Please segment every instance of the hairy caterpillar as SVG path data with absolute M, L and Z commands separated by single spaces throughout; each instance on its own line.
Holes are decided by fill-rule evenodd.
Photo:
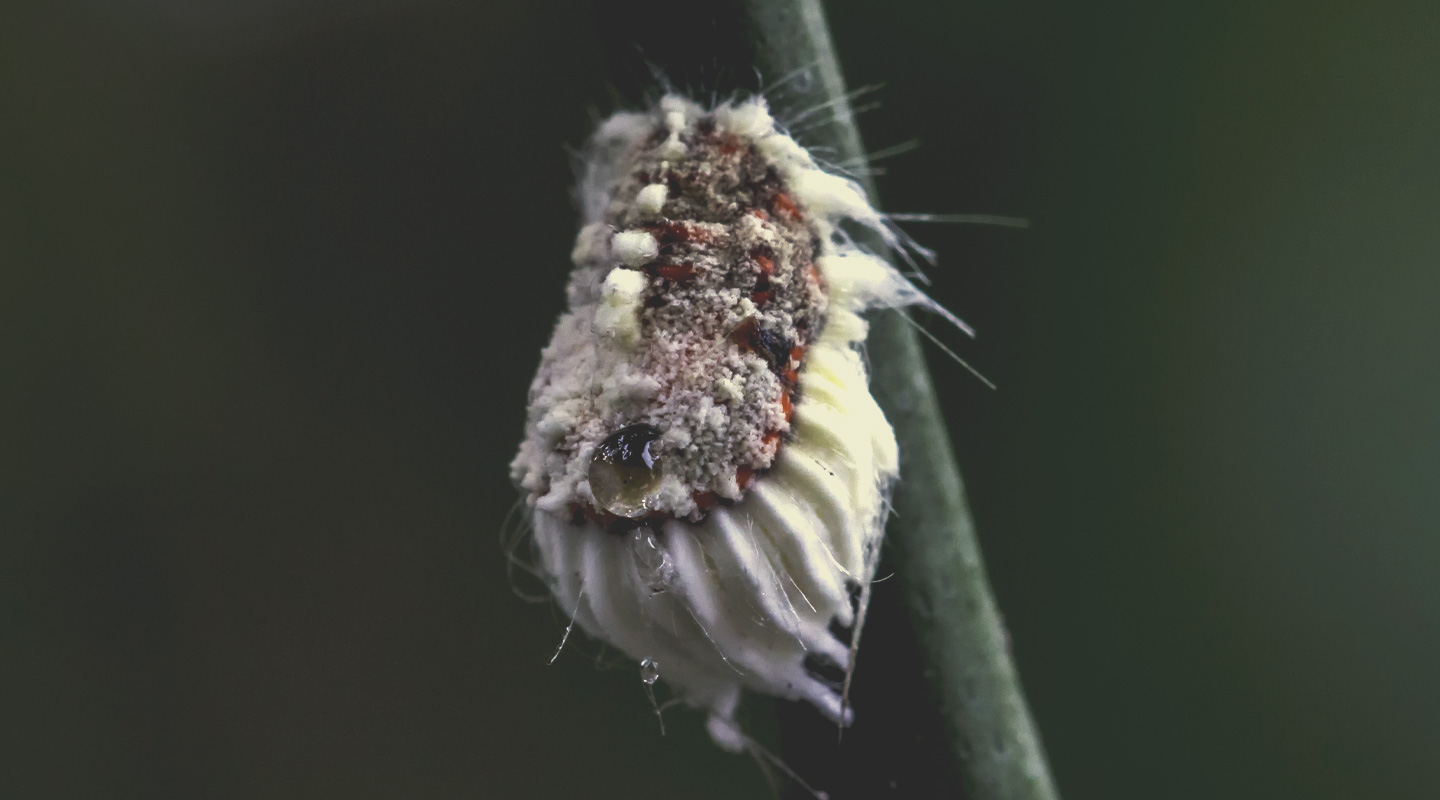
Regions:
M 822 169 L 810 153 L 778 127 L 761 96 L 704 107 L 672 93 L 646 112 L 620 112 L 602 123 L 585 148 L 585 168 L 578 190 L 584 220 L 573 253 L 567 303 L 532 384 L 524 438 L 510 471 L 532 511 L 538 566 L 556 600 L 582 629 L 642 663 L 647 684 L 662 677 L 682 701 L 707 711 L 710 736 L 728 750 L 744 746 L 734 715 L 742 688 L 807 702 L 840 725 L 850 722 L 839 675 L 851 669 L 863 610 L 856 599 L 873 576 L 890 487 L 899 470 L 894 433 L 870 394 L 860 349 L 868 326 L 858 314 L 868 308 L 934 304 L 884 259 L 854 243 L 841 224 L 862 225 L 898 249 L 898 235 L 854 181 Z

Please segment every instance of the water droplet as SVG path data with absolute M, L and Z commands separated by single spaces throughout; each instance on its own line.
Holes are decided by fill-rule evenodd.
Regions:
M 642 682 L 648 686 L 656 683 L 660 676 L 658 661 L 648 658 L 644 658 L 640 664 L 640 670 Z
M 651 528 L 638 528 L 633 534 L 632 547 L 638 574 L 652 597 L 667 590 L 674 579 L 675 567 L 667 552 L 661 547 L 656 534 Z
M 642 423 L 625 427 L 610 435 L 596 447 L 588 472 L 588 477 L 592 494 L 602 509 L 619 517 L 632 518 L 642 517 L 652 509 L 661 478 L 658 459 L 651 449 L 662 433 L 653 426 Z

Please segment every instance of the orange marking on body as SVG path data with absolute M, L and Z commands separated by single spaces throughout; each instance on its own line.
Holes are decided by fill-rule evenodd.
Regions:
M 769 302 L 773 299 L 774 293 L 770 291 L 758 291 L 751 294 L 751 299 L 754 304 L 758 305 L 762 305 Z
M 742 491 L 750 485 L 753 480 L 755 472 L 754 467 L 742 466 L 736 469 L 736 480 L 737 484 Z
M 696 273 L 696 269 L 693 264 L 685 263 L 678 264 L 663 264 L 658 266 L 656 271 L 659 276 L 672 280 L 681 281 L 692 279 Z
M 772 259 L 762 254 L 757 254 L 753 256 L 762 274 L 769 275 L 773 274 L 774 270 L 774 264 Z
M 692 241 L 703 242 L 709 241 L 710 237 L 709 232 L 681 222 L 667 220 L 640 227 L 655 236 L 661 247 Z
M 782 435 L 779 430 L 772 430 L 763 435 L 762 440 L 762 445 L 772 459 L 777 454 L 779 449 Z
M 692 494 L 692 498 L 701 512 L 707 511 L 713 508 L 719 504 L 721 497 L 715 492 L 709 490 L 704 492 L 696 492 Z
M 790 394 L 790 392 L 786 391 L 781 394 L 781 404 L 785 420 L 788 422 L 792 419 L 794 410 Z
M 801 220 L 801 213 L 791 197 L 786 192 L 778 192 L 771 199 L 771 205 L 774 212 L 783 216 L 792 221 L 797 222 Z
M 752 340 L 758 324 L 754 316 L 750 316 L 741 322 L 729 335 L 730 340 L 745 349 L 752 349 L 753 345 Z

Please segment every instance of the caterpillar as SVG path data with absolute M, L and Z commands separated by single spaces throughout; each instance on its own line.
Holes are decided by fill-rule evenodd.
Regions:
M 829 170 L 777 124 L 762 96 L 725 101 L 709 108 L 671 93 L 644 112 L 620 112 L 603 121 L 583 149 L 584 165 L 577 191 L 583 221 L 573 249 L 567 301 L 531 385 L 524 437 L 510 471 L 531 512 L 538 570 L 572 623 L 641 663 L 646 684 L 662 678 L 680 701 L 706 712 L 709 736 L 724 749 L 740 750 L 746 742 L 734 716 L 743 689 L 807 702 L 842 727 L 853 720 L 844 694 L 863 616 L 861 590 L 873 577 L 898 457 L 894 433 L 869 391 L 862 352 L 868 308 L 935 304 L 880 255 L 855 243 L 849 231 L 866 228 L 898 251 L 901 237 L 853 179 Z

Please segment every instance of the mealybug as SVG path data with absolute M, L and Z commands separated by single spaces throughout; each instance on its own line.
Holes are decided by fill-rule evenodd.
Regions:
M 733 751 L 745 743 L 733 717 L 742 688 L 808 702 L 842 726 L 851 717 L 837 682 L 824 676 L 851 668 L 859 589 L 872 580 L 890 485 L 898 473 L 894 432 L 869 392 L 860 347 L 868 331 L 861 310 L 931 302 L 881 257 L 854 244 L 840 224 L 866 226 L 894 247 L 898 236 L 854 181 L 821 169 L 808 151 L 776 126 L 762 97 L 728 102 L 710 110 L 671 94 L 646 113 L 618 113 L 602 123 L 587 146 L 579 195 L 585 221 L 575 243 L 567 303 L 531 387 L 525 438 L 510 468 L 531 509 L 539 569 L 559 604 L 583 630 L 643 663 L 647 684 L 658 674 L 684 702 L 709 712 L 708 730 L 717 743 Z

